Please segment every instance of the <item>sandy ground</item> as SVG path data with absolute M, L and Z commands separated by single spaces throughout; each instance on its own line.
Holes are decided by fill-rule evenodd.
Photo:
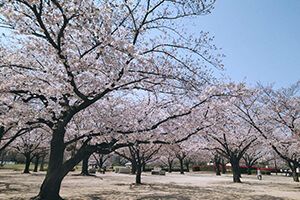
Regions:
M 264 176 L 262 181 L 257 180 L 255 176 L 248 176 L 244 175 L 242 179 L 243 183 L 241 184 L 232 183 L 232 178 L 229 174 L 218 177 L 212 174 L 194 173 L 186 173 L 184 176 L 177 173 L 168 174 L 165 176 L 155 176 L 148 173 L 143 174 L 142 180 L 145 184 L 138 186 L 133 185 L 135 175 L 116 174 L 111 172 L 104 175 L 98 173 L 96 177 L 88 177 L 76 176 L 74 172 L 67 176 L 63 182 L 61 192 L 61 196 L 68 200 L 201 200 L 211 200 L 209 199 L 224 200 L 240 199 L 247 200 L 267 200 L 300 199 L 300 183 L 294 183 L 290 177 L 276 176 Z M 0 170 L 0 200 L 15 200 L 28 199 L 38 193 L 39 187 L 44 177 L 44 173 L 34 173 L 27 175 L 18 172 L 7 170 Z

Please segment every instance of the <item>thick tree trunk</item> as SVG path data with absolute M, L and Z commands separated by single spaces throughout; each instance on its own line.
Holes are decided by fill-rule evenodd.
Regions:
M 49 172 L 49 167 L 48 169 L 46 177 L 41 187 L 40 192 L 38 196 L 33 198 L 35 200 L 62 200 L 62 199 L 59 194 L 61 183 L 64 177 L 79 163 L 84 159 L 91 156 L 90 155 L 94 152 L 92 151 L 84 148 L 81 150 L 79 150 L 77 154 L 72 158 L 68 160 L 64 163 L 56 170 Z M 58 158 L 59 160 L 62 158 Z M 50 167 L 50 163 L 49 161 L 49 165 Z
M 90 175 L 88 171 L 88 165 L 89 157 L 88 157 L 84 159 L 83 158 L 82 165 L 81 175 L 85 176 L 89 176 Z
M 232 167 L 233 177 L 233 182 L 237 183 L 241 183 L 240 177 L 241 177 L 239 164 L 239 160 L 236 158 L 231 158 L 230 161 Z
M 47 176 L 42 185 L 40 191 L 39 195 L 36 197 L 32 199 L 36 200 L 64 200 L 60 197 L 59 193 L 61 185 L 61 183 L 64 177 L 62 174 L 58 175 L 59 173 L 58 171 L 53 174 L 51 174 L 47 173 Z
M 180 163 L 180 174 L 184 174 L 184 159 L 179 159 Z
M 65 131 L 64 126 L 61 126 L 60 129 L 54 130 L 51 143 L 49 162 L 47 173 L 45 178 L 40 189 L 39 195 L 31 199 L 36 200 L 62 200 L 59 194 L 60 190 L 61 183 L 64 177 L 79 163 L 84 159 L 88 157 L 97 150 L 99 150 L 99 146 L 91 146 L 87 145 L 88 140 L 84 142 L 82 146 L 72 158 L 63 162 L 65 148 L 64 139 L 64 135 Z M 103 152 L 108 152 L 110 148 L 107 143 L 103 143 L 103 148 L 104 148 Z
M 64 135 L 65 131 L 64 127 L 61 127 L 61 128 L 53 131 L 53 136 L 51 142 L 51 147 L 50 151 L 49 162 L 46 176 L 43 182 L 38 196 L 33 198 L 35 200 L 60 200 L 62 199 L 59 194 L 61 183 L 64 177 L 67 173 L 65 175 L 62 171 L 67 169 L 63 169 L 63 161 L 65 148 L 64 141 Z
M 131 161 L 131 174 L 136 174 L 137 170 L 137 163 L 133 161 L 132 163 Z
M 136 182 L 135 180 L 136 185 L 138 185 L 142 183 L 141 180 L 142 169 L 142 165 L 141 164 L 137 164 L 136 169 Z
M 29 171 L 31 159 L 30 156 L 30 154 L 25 154 L 25 160 L 26 158 L 25 163 L 25 167 L 23 173 L 31 173 Z
M 35 159 L 34 168 L 33 172 L 37 172 L 38 170 L 39 161 L 40 157 L 38 156 L 36 156 Z

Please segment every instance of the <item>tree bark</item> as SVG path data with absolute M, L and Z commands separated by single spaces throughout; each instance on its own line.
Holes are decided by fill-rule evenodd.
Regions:
M 1 161 L 0 166 L 4 166 L 4 161 L 6 153 L 4 149 L 3 151 L 0 151 L 1 159 Z
M 221 164 L 222 170 L 222 174 L 226 174 L 227 169 L 226 171 L 226 165 L 224 159 L 222 159 Z
M 215 171 L 217 176 L 220 176 L 221 174 L 220 166 L 221 162 L 220 156 L 219 155 L 215 155 L 214 158 Z
M 172 171 L 173 164 L 173 160 L 168 160 L 168 172 L 171 173 Z
M 291 167 L 292 173 L 292 175 L 294 182 L 299 182 L 299 174 L 297 172 L 297 168 L 298 167 L 295 166 Z
M 138 185 L 142 183 L 141 180 L 142 169 L 142 165 L 141 164 L 137 164 L 136 169 L 136 182 L 135 180 L 136 185 Z
M 219 166 L 219 164 L 215 166 L 216 175 L 219 176 L 221 176 L 220 164 Z
M 39 161 L 40 157 L 38 156 L 36 156 L 35 159 L 34 168 L 33 172 L 37 172 L 38 170 Z
M 276 173 L 277 176 L 278 174 L 278 172 L 277 174 L 278 170 L 276 158 L 274 158 L 274 162 Z
M 184 174 L 184 159 L 179 159 L 180 163 L 180 174 Z
M 65 147 L 64 140 L 65 128 L 61 127 L 53 131 L 53 136 L 51 142 L 51 146 L 49 160 L 48 168 L 46 176 L 43 182 L 39 192 L 38 196 L 33 198 L 35 200 L 62 200 L 62 199 L 59 194 L 61 183 L 65 175 L 62 173 L 64 169 L 63 168 L 63 162 Z
M 82 165 L 81 175 L 85 176 L 89 176 L 90 175 L 88 171 L 88 165 L 89 157 L 88 157 L 84 159 L 83 158 Z
M 30 168 L 30 164 L 31 160 L 30 155 L 28 152 L 26 155 L 25 153 L 25 160 L 26 158 L 25 163 L 25 167 L 23 173 L 30 173 L 29 168 Z
M 294 182 L 299 182 L 299 174 L 295 171 L 297 170 L 293 171 L 292 170 L 292 174 Z
M 99 168 L 102 169 L 103 168 L 104 162 L 103 155 L 101 155 L 97 163 Z
M 239 160 L 236 158 L 231 158 L 230 161 L 232 167 L 233 177 L 233 182 L 236 183 L 241 183 L 240 177 L 241 177 L 239 164 Z
M 34 200 L 62 200 L 59 194 L 61 183 L 64 177 L 79 163 L 84 159 L 91 156 L 92 153 L 101 149 L 101 153 L 109 153 L 114 150 L 112 147 L 115 143 L 114 139 L 109 143 L 104 142 L 100 144 L 96 145 L 87 145 L 90 140 L 86 140 L 81 147 L 74 156 L 64 162 L 64 153 L 66 145 L 65 146 L 64 140 L 65 128 L 65 124 L 61 124 L 56 130 L 53 130 L 50 152 L 48 170 L 45 178 L 40 189 L 38 196 L 31 198 Z M 120 148 L 124 146 L 120 145 L 117 147 Z
M 132 161 L 131 164 L 131 174 L 136 174 L 137 170 L 137 163 L 134 161 Z

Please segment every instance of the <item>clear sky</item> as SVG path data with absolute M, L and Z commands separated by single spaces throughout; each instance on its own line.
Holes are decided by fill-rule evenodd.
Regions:
M 224 72 L 234 80 L 239 81 L 245 81 L 254 86 L 258 81 L 264 84 L 275 83 L 275 87 L 282 87 L 290 85 L 300 79 L 300 0 L 217 0 L 214 11 L 209 15 L 202 17 L 194 25 L 194 31 L 202 30 L 208 31 L 215 36 L 215 44 L 219 47 L 223 48 L 223 53 L 227 56 L 224 60 L 226 71 Z
M 275 83 L 275 87 L 282 87 L 287 86 L 300 80 L 300 0 L 217 0 L 212 14 L 201 17 L 197 21 L 193 21 L 192 31 L 196 34 L 202 30 L 208 31 L 215 36 L 215 44 L 223 49 L 222 51 L 226 56 L 224 62 L 226 71 L 224 73 L 236 81 L 245 81 L 254 86 L 258 81 L 264 84 Z

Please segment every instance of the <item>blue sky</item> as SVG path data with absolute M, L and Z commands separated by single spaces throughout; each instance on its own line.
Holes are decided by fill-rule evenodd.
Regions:
M 196 22 L 193 19 L 189 29 L 196 34 L 202 30 L 208 31 L 215 36 L 215 44 L 223 49 L 222 52 L 227 56 L 224 60 L 225 68 L 225 75 L 236 81 L 245 81 L 254 86 L 258 81 L 264 84 L 275 83 L 275 87 L 285 87 L 300 80 L 300 0 L 217 0 L 212 14 L 198 18 Z
M 236 81 L 245 81 L 254 86 L 258 81 L 264 84 L 275 83 L 275 87 L 285 87 L 300 80 L 300 0 L 217 0 L 214 11 L 209 15 L 201 17 L 193 26 L 193 33 L 201 30 L 208 31 L 215 36 L 215 44 L 223 49 L 222 51 L 226 56 L 224 62 L 226 70 L 225 74 L 229 76 Z

